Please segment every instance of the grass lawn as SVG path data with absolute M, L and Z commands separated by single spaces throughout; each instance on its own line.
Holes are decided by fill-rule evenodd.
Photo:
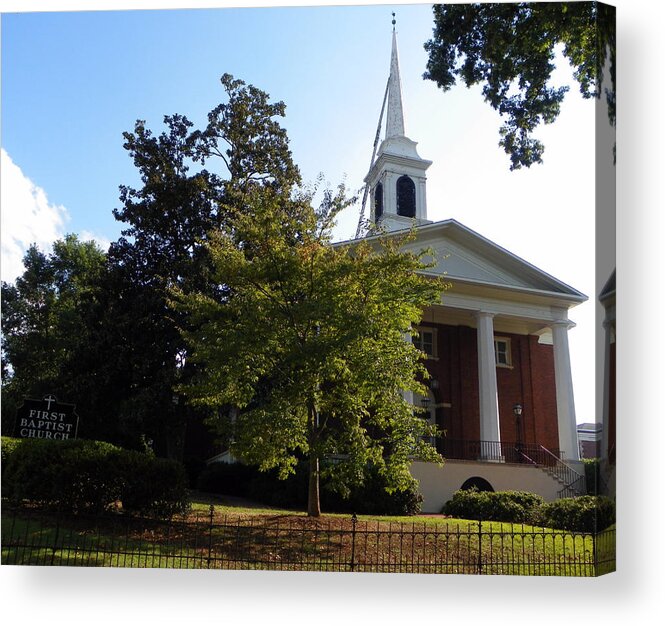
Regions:
M 463 573 L 594 576 L 594 567 L 594 536 L 504 523 L 454 519 L 441 516 L 394 517 L 360 515 L 355 525 L 349 514 L 326 514 L 318 518 L 308 518 L 304 512 L 262 506 L 233 499 L 193 494 L 192 510 L 186 515 L 169 521 L 139 519 L 119 514 L 96 518 L 81 516 L 62 518 L 41 511 L 22 511 L 15 517 L 2 508 L 2 564 L 64 565 L 122 567 L 200 568 L 439 573 Z M 611 569 L 611 550 L 605 550 L 605 565 Z

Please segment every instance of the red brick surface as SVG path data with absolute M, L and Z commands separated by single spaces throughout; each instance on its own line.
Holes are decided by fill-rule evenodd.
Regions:
M 498 337 L 508 337 L 511 341 L 512 367 L 497 367 L 497 379 L 501 437 L 503 441 L 543 445 L 554 452 L 558 451 L 558 436 L 553 354 L 552 346 L 538 343 L 538 337 L 503 333 L 494 333 Z M 437 358 L 426 360 L 426 366 L 432 377 L 439 381 L 439 388 L 433 391 L 436 403 L 449 403 L 452 407 L 437 409 L 437 421 L 440 427 L 447 430 L 448 439 L 476 441 L 480 439 L 479 396 L 477 342 L 477 329 L 464 326 L 452 326 L 428 323 L 422 325 L 437 328 Z M 518 437 L 516 418 L 512 409 L 517 402 L 523 406 L 521 432 Z

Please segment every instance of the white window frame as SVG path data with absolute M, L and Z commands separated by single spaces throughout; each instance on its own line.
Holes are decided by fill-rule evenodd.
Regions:
M 416 327 L 413 329 L 419 334 L 412 337 L 412 342 L 415 347 L 426 354 L 426 358 L 436 360 L 438 359 L 437 342 L 437 328 L 426 326 Z M 424 351 L 424 344 L 422 340 L 422 333 L 430 333 L 432 336 L 432 353 L 430 354 Z
M 497 367 L 510 368 L 512 369 L 513 365 L 512 360 L 512 352 L 511 339 L 507 337 L 494 337 L 495 363 Z M 500 351 L 498 343 L 504 343 L 506 347 L 505 351 Z M 499 357 L 500 353 L 505 355 L 506 362 L 500 362 Z

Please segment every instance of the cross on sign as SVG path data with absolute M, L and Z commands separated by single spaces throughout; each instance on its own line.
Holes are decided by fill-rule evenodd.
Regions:
M 50 410 L 50 407 L 53 402 L 56 402 L 56 399 L 52 394 L 43 398 L 45 399 L 43 400 L 47 401 L 47 410 Z

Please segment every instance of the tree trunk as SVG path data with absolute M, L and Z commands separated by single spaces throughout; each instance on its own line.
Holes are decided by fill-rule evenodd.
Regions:
M 309 479 L 308 504 L 308 516 L 318 517 L 321 515 L 319 486 L 319 459 L 315 456 L 310 456 Z
M 316 450 L 316 442 L 318 431 L 318 418 L 314 399 L 310 399 L 308 409 L 309 433 L 309 443 L 310 451 L 309 474 L 308 507 L 307 508 L 308 516 L 313 517 L 317 517 L 321 516 L 320 499 L 319 460 Z

